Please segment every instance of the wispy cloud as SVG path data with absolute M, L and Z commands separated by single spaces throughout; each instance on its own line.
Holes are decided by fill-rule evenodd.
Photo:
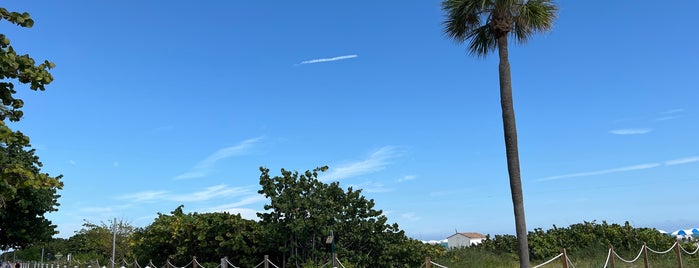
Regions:
M 397 147 L 391 146 L 385 146 L 371 153 L 366 159 L 339 165 L 334 168 L 331 167 L 330 172 L 322 176 L 321 180 L 334 179 L 332 180 L 345 179 L 377 172 L 383 170 L 390 164 L 393 159 L 403 156 L 404 152 Z
M 657 163 L 649 163 L 629 166 L 607 169 L 585 172 L 574 173 L 554 176 L 546 177 L 538 179 L 539 182 L 556 180 L 563 179 L 601 175 L 615 173 L 632 171 L 649 169 L 664 166 L 671 166 L 699 162 L 699 156 L 693 156 L 691 157 L 681 158 L 664 161 Z
M 69 164 L 74 166 L 77 165 L 77 162 L 73 160 L 69 160 L 68 162 Z
M 658 163 L 646 163 L 648 164 L 643 164 L 623 167 L 586 172 L 575 173 L 555 176 L 552 176 L 539 179 L 538 181 L 548 181 L 569 178 L 590 176 L 599 175 L 629 171 L 648 169 L 658 167 L 662 165 Z
M 186 172 L 175 177 L 174 179 L 178 180 L 183 179 L 188 179 L 199 178 L 204 177 L 210 173 L 215 163 L 223 159 L 235 156 L 243 155 L 247 153 L 258 143 L 263 139 L 260 137 L 256 137 L 258 138 L 249 139 L 242 142 L 236 145 L 220 149 L 215 152 L 203 160 L 196 164 L 193 168 Z
M 416 214 L 412 212 L 407 212 L 409 213 L 405 213 L 401 214 L 401 218 L 404 220 L 409 221 L 417 221 L 421 219 L 422 218 L 416 215 Z
M 407 175 L 405 176 L 404 176 L 396 180 L 396 182 L 401 183 L 403 182 L 415 180 L 418 177 L 415 175 Z
M 168 191 L 143 191 L 135 193 L 121 196 L 119 199 L 128 200 L 134 202 L 146 202 L 157 201 L 167 199 L 168 195 Z
M 681 113 L 685 111 L 684 109 L 673 109 L 665 111 L 664 111 L 660 113 L 660 117 L 654 119 L 653 121 L 664 121 L 673 120 L 682 117 Z
M 386 187 L 383 183 L 377 182 L 363 182 L 365 183 L 349 185 L 354 189 L 362 189 L 363 192 L 368 193 L 382 193 L 394 191 L 394 190 L 395 189 Z
M 254 209 L 243 207 L 245 206 L 262 202 L 263 202 L 267 199 L 263 196 L 258 194 L 254 194 L 246 197 L 237 202 L 221 205 L 204 209 L 205 212 L 227 212 L 231 214 L 240 214 L 243 218 L 255 220 L 258 219 L 257 215 L 258 211 Z
M 618 129 L 609 131 L 609 133 L 617 135 L 636 135 L 649 133 L 653 130 L 649 128 L 632 128 L 630 129 Z
M 329 62 L 343 60 L 350 59 L 358 57 L 358 55 L 354 54 L 350 55 L 339 56 L 330 58 L 322 58 L 309 60 L 303 61 L 299 64 L 312 64 L 316 63 Z
M 186 195 L 175 195 L 170 197 L 171 200 L 178 202 L 189 202 L 204 201 L 222 197 L 239 196 L 249 192 L 247 188 L 235 187 L 230 188 L 223 184 L 205 188 L 204 190 L 196 192 Z
M 673 109 L 661 112 L 661 114 L 674 114 L 679 113 L 685 111 L 685 109 L 679 108 L 677 109 Z
M 248 194 L 252 191 L 245 187 L 229 187 L 223 184 L 208 187 L 200 191 L 186 194 L 177 193 L 173 193 L 169 191 L 162 190 L 158 191 L 144 191 L 120 196 L 119 199 L 132 201 L 133 202 L 155 202 L 162 201 L 185 202 L 196 202 L 205 201 L 218 198 L 227 198 L 241 196 Z
M 695 162 L 699 162 L 699 156 L 692 156 L 694 157 L 689 157 L 676 159 L 670 160 L 665 161 L 664 164 L 669 166 L 676 165 L 691 163 Z

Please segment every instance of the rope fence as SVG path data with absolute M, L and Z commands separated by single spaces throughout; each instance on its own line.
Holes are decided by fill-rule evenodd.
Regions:
M 626 259 L 617 253 L 610 245 L 603 268 L 614 268 L 616 260 L 630 264 L 638 262 L 642 256 L 644 267 L 648 267 L 648 252 L 659 255 L 666 254 L 675 251 L 677 262 L 677 267 L 683 268 L 682 255 L 685 254 L 690 256 L 699 253 L 699 244 L 697 244 L 695 249 L 691 252 L 683 247 L 681 243 L 675 242 L 669 249 L 662 251 L 656 250 L 649 247 L 644 243 L 636 256 L 632 259 Z M 158 266 L 149 261 L 147 265 L 143 267 L 135 260 L 133 262 L 129 262 L 123 259 L 118 263 L 112 262 L 110 259 L 109 264 L 114 266 L 114 268 L 243 268 L 234 264 L 226 257 L 220 259 L 220 264 L 215 267 L 205 267 L 194 256 L 191 261 L 182 267 L 174 264 L 168 259 L 162 266 Z M 101 266 L 97 260 L 91 260 L 93 261 L 83 262 L 74 261 L 73 265 L 59 265 L 54 263 L 20 262 L 22 268 L 108 268 L 105 266 Z M 539 268 L 550 265 L 557 260 L 561 260 L 560 267 L 567 268 L 575 268 L 574 264 L 568 256 L 564 247 L 561 253 L 542 263 L 531 268 Z M 249 268 L 280 268 L 270 260 L 268 255 L 265 255 L 263 260 L 255 266 Z M 446 266 L 435 262 L 428 256 L 420 267 L 431 268 L 449 268 Z M 331 261 L 321 267 L 345 268 L 345 266 L 334 253 Z

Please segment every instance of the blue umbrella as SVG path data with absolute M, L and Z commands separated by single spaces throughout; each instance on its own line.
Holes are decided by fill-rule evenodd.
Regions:
M 684 230 L 679 230 L 677 233 L 677 235 L 687 235 L 686 231 Z
M 699 235 L 699 229 L 695 228 L 694 228 L 691 230 L 692 234 L 693 235 Z

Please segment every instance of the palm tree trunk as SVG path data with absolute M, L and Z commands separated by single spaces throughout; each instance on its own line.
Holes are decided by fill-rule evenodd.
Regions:
M 508 170 L 511 194 L 514 210 L 517 240 L 521 268 L 527 268 L 530 266 L 529 261 L 529 253 L 527 232 L 524 209 L 524 205 L 519 162 L 517 136 L 512 90 L 512 85 L 509 60 L 508 57 L 508 35 L 505 33 L 498 37 L 499 70 L 500 93 L 504 135 Z

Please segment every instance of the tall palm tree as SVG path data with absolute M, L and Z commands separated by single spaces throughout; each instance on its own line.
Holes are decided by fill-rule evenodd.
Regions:
M 515 116 L 512 93 L 512 85 L 508 52 L 508 38 L 511 34 L 519 43 L 525 43 L 534 33 L 550 31 L 556 16 L 557 7 L 552 0 L 444 0 L 441 7 L 446 13 L 446 18 L 444 22 L 444 32 L 459 44 L 468 40 L 468 52 L 477 56 L 483 57 L 497 49 L 499 56 L 499 76 L 502 116 L 511 194 L 513 203 L 520 261 L 520 267 L 529 267 L 528 243 L 519 162 Z

